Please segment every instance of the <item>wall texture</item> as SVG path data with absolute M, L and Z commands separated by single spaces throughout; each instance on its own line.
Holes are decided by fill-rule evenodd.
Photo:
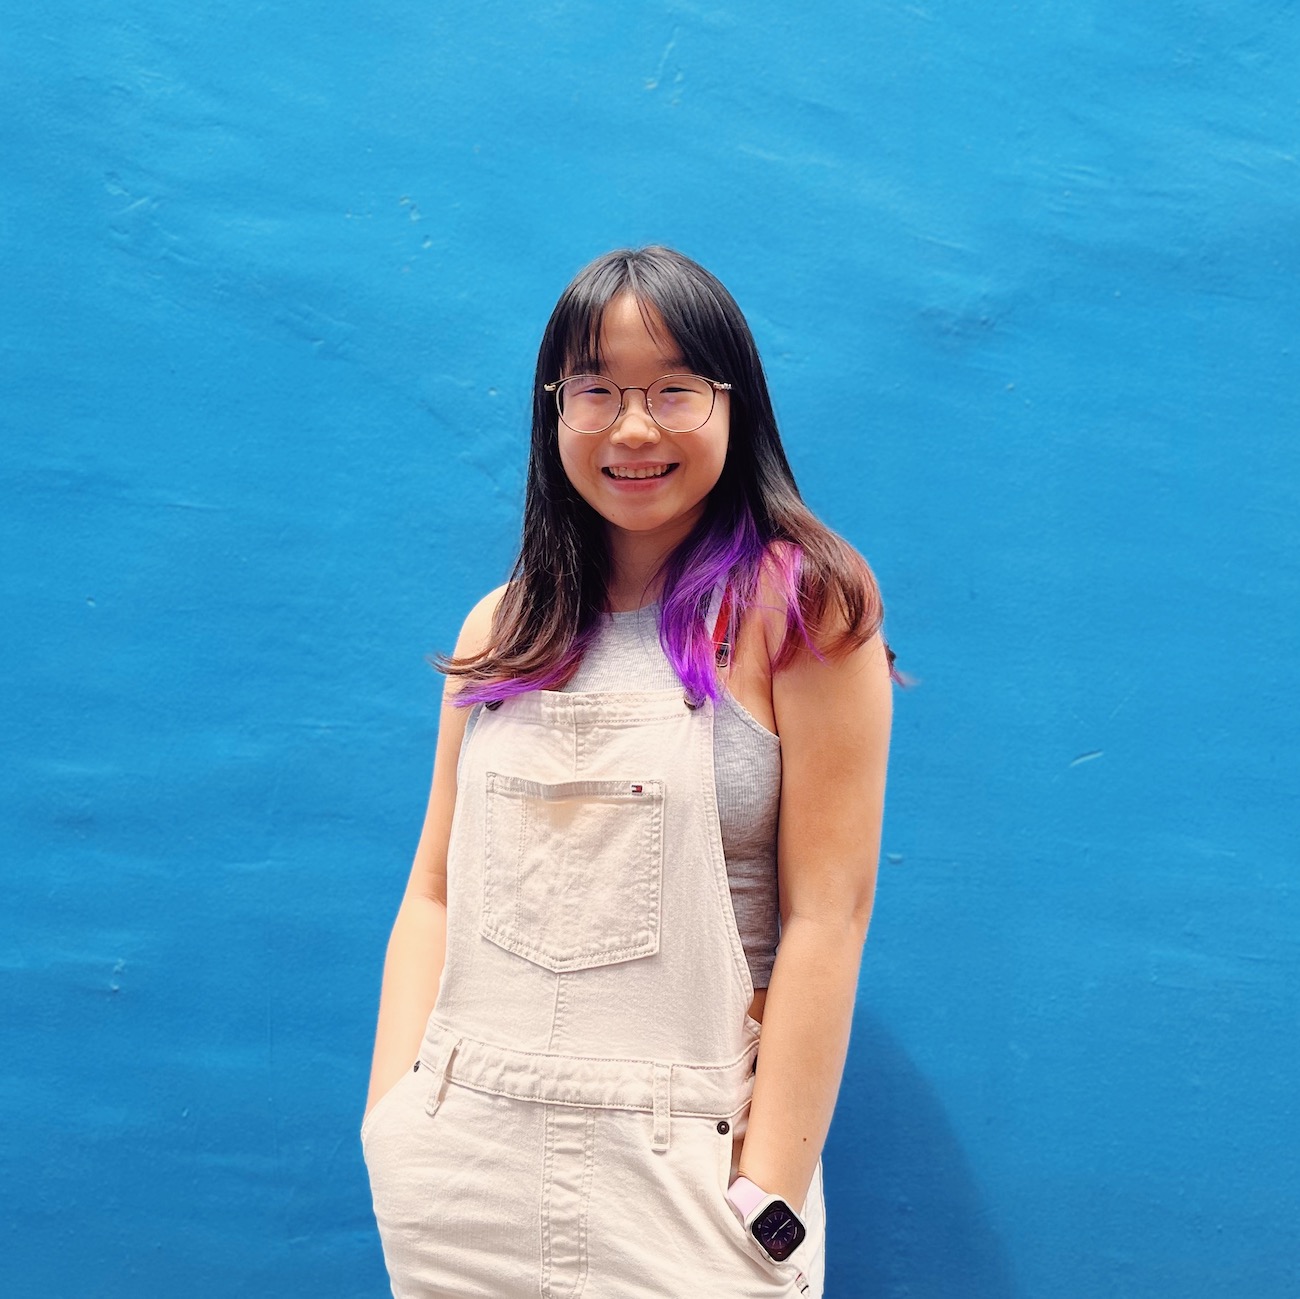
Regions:
M 843 1098 L 827 1156 L 833 1297 L 1294 1296 L 1298 1288 L 1296 659 L 1300 653 L 1300 401 L 1295 352 L 1300 264 L 1300 26 L 1292 0 L 975 3 L 414 5 L 54 0 L 11 8 L 0 43 L 0 479 L 3 907 L 0 911 L 0 1199 L 7 1293 L 24 1296 L 380 1295 L 386 1289 L 356 1140 L 383 949 L 424 811 L 439 683 L 423 655 L 449 645 L 468 605 L 505 575 L 517 536 L 532 353 L 556 292 L 585 260 L 615 244 L 668 241 L 718 271 L 751 315 L 805 496 L 875 564 L 888 600 L 890 636 L 920 686 L 899 697 L 881 883 Z

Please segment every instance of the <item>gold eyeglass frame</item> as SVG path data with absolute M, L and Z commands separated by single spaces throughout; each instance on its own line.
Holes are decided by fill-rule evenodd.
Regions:
M 598 436 L 608 431 L 621 417 L 626 407 L 626 392 L 631 391 L 642 391 L 647 412 L 654 423 L 663 431 L 676 434 L 694 432 L 705 425 L 711 417 L 716 404 L 716 394 L 721 391 L 731 391 L 732 385 L 691 373 L 676 372 L 660 376 L 647 387 L 631 386 L 621 387 L 603 375 L 585 372 L 543 384 L 543 390 L 555 395 L 558 418 L 572 431 L 581 436 Z M 709 384 L 713 392 L 713 400 L 708 413 L 700 423 L 689 429 L 670 429 L 659 421 L 649 401 L 648 387 L 654 387 L 672 378 L 698 379 Z M 620 405 L 612 419 L 601 429 L 592 431 L 576 429 L 565 420 L 561 406 L 561 389 L 567 383 L 580 378 L 598 378 L 620 391 Z

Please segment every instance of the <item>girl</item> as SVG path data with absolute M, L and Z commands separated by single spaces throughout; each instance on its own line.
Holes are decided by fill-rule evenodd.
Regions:
M 676 252 L 655 247 L 607 254 L 586 267 L 560 297 L 539 348 L 521 553 L 509 581 L 472 609 L 450 660 L 428 811 L 385 965 L 363 1146 L 393 1295 L 510 1298 L 822 1295 L 825 1237 L 820 1156 L 840 1083 L 875 884 L 891 710 L 892 653 L 882 639 L 879 591 L 866 562 L 803 505 L 783 451 L 757 350 L 740 308 L 712 274 Z

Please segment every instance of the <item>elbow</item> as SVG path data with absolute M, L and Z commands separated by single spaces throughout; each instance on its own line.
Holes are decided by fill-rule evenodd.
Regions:
M 819 942 L 841 944 L 861 949 L 865 943 L 873 910 L 874 896 L 869 895 L 847 900 L 832 908 L 803 908 L 796 906 L 782 916 L 782 940 L 793 930 L 814 932 Z
M 793 926 L 807 926 L 835 940 L 852 939 L 860 948 L 865 941 L 874 907 L 877 871 L 875 863 L 854 852 L 812 860 L 785 860 L 780 869 L 781 922 L 783 931 Z
M 859 945 L 865 945 L 874 906 L 874 894 L 858 902 L 851 908 L 848 922 L 852 931 L 857 937 Z
M 853 904 L 849 909 L 845 922 L 859 949 L 865 945 L 873 909 L 874 898 L 867 898 Z

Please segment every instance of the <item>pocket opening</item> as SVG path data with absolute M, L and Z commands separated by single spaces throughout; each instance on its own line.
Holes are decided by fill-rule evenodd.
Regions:
M 402 1075 L 380 1095 L 364 1116 L 360 1128 L 359 1135 L 363 1148 L 377 1119 L 386 1108 L 402 1086 L 406 1082 L 414 1075 L 418 1076 L 417 1072 L 421 1062 L 417 1059 L 411 1068 L 406 1069 Z

